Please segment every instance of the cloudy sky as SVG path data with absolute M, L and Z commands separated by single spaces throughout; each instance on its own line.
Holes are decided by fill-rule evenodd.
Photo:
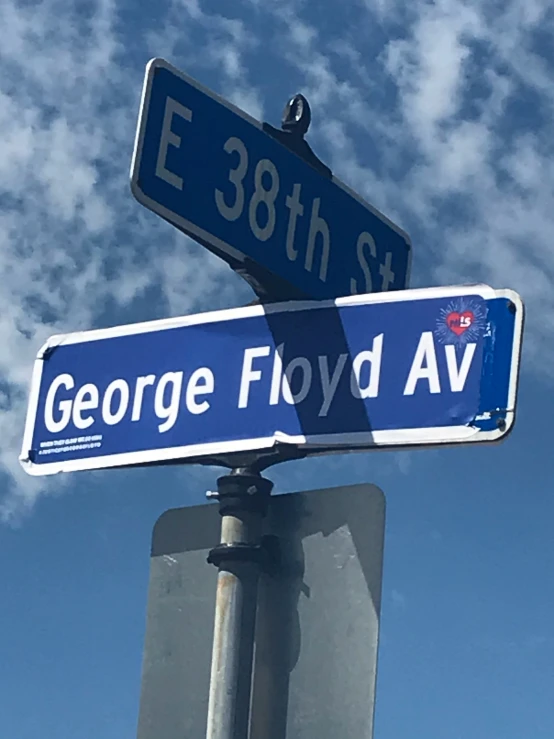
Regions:
M 30 373 L 36 350 L 52 334 L 244 304 L 253 297 L 248 287 L 222 263 L 134 201 L 129 189 L 129 170 L 145 64 L 159 55 L 255 116 L 278 125 L 285 100 L 298 90 L 306 95 L 314 113 L 308 141 L 333 172 L 410 233 L 413 245 L 412 287 L 480 281 L 521 292 L 527 313 L 518 421 L 513 435 L 500 447 L 374 454 L 287 464 L 271 473 L 279 491 L 364 481 L 377 483 L 386 492 L 388 511 L 375 737 L 550 739 L 554 733 L 553 682 L 554 459 L 549 414 L 553 413 L 554 311 L 554 137 L 554 12 L 545 0 L 464 1 L 304 0 L 160 0 L 156 3 L 102 0 L 1 1 L 0 6 L 0 336 L 0 521 L 0 669 L 2 734 L 14 739 L 125 738 L 134 736 L 138 703 L 150 532 L 161 511 L 202 497 L 216 472 L 194 469 L 75 473 L 45 481 L 25 476 L 18 463 Z

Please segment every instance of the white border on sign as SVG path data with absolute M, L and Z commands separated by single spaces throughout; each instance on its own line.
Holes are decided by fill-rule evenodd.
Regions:
M 310 455 L 356 451 L 367 451 L 377 448 L 407 448 L 417 446 L 431 447 L 474 442 L 495 442 L 510 432 L 514 421 L 523 324 L 523 306 L 520 296 L 512 290 L 496 290 L 486 285 L 479 284 L 459 287 L 439 287 L 352 296 L 323 301 L 299 301 L 242 307 L 102 329 L 53 336 L 41 347 L 34 365 L 20 462 L 27 472 L 33 475 L 47 475 L 62 472 L 156 463 L 198 457 L 213 457 L 240 452 L 264 451 L 280 444 L 299 446 Z M 470 426 L 405 429 L 383 431 L 307 436 L 302 435 L 292 436 L 276 431 L 271 437 L 234 441 L 211 443 L 142 451 L 99 457 L 34 465 L 29 458 L 37 412 L 45 354 L 56 347 L 190 326 L 278 313 L 325 309 L 334 306 L 342 308 L 381 303 L 408 302 L 462 296 L 477 295 L 486 300 L 505 298 L 512 301 L 516 307 L 514 340 L 513 344 L 505 428 L 486 431 Z
M 204 86 L 163 59 L 155 58 L 149 61 L 146 68 L 131 166 L 130 179 L 132 193 L 138 202 L 185 232 L 203 241 L 240 262 L 244 261 L 246 256 L 229 244 L 168 209 L 146 195 L 141 189 L 139 183 L 139 174 L 153 79 L 156 69 L 166 69 L 204 94 L 225 107 L 258 129 L 263 131 L 262 124 L 244 111 Z M 411 272 L 412 254 L 411 239 L 407 233 L 339 179 L 332 175 L 332 182 L 358 202 L 376 217 L 402 237 L 408 248 L 406 282 L 408 286 Z
M 506 411 L 506 427 L 503 432 L 502 436 L 509 433 L 515 421 L 517 391 L 519 376 L 523 335 L 524 315 L 525 312 L 522 300 L 518 293 L 510 289 L 501 289 L 496 291 L 497 297 L 508 299 L 515 305 L 516 317 L 514 328 L 514 336 L 511 359 L 507 406 Z

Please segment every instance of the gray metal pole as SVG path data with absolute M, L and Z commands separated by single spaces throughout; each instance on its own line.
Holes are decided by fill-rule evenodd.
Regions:
M 261 546 L 262 524 L 272 486 L 271 482 L 246 469 L 240 468 L 219 479 L 217 496 L 222 518 L 220 545 L 211 550 L 208 561 L 219 567 L 216 597 L 215 619 L 206 739 L 247 739 L 250 708 L 250 699 L 258 581 L 262 551 Z

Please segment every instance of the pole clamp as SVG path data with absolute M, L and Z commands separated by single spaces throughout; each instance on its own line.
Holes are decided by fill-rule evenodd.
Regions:
M 270 494 L 273 487 L 273 483 L 260 475 L 246 468 L 237 468 L 229 474 L 218 478 L 218 487 L 217 492 L 208 492 L 207 496 L 218 501 L 220 515 L 231 515 L 236 511 L 248 511 L 261 514 L 262 516 L 266 515 Z
M 268 574 L 272 575 L 276 573 L 280 564 L 281 560 L 280 546 L 278 537 L 271 535 L 264 535 L 259 545 L 242 543 L 228 544 L 219 544 L 210 550 L 207 558 L 207 562 L 221 568 L 222 563 L 241 562 L 249 562 L 257 564 Z
M 223 562 L 249 562 L 259 564 L 264 564 L 267 554 L 263 545 L 245 544 L 238 543 L 236 544 L 220 544 L 210 550 L 207 558 L 207 562 L 220 568 Z

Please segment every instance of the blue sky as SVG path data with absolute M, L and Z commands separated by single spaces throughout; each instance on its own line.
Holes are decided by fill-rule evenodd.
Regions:
M 299 0 L 177 0 L 152 3 L 58 0 L 35 3 L 4 0 L 0 8 L 0 334 L 3 350 L 0 354 L 0 581 L 1 585 L 0 636 L 1 733 L 11 739 L 124 739 L 136 733 L 150 534 L 155 520 L 165 509 L 203 498 L 217 471 L 192 468 L 77 473 L 43 481 L 25 476 L 18 463 L 28 383 L 35 352 L 51 334 L 243 304 L 252 298 L 249 289 L 223 264 L 134 201 L 127 183 L 144 68 L 149 58 L 160 55 L 255 116 L 277 125 L 285 99 L 301 90 L 314 110 L 309 143 L 336 174 L 409 232 L 413 245 L 412 287 L 480 281 L 518 290 L 526 303 L 527 317 L 517 423 L 511 438 L 498 447 L 377 453 L 290 463 L 270 472 L 279 492 L 364 481 L 379 484 L 388 499 L 375 739 L 492 739 L 551 738 L 554 734 L 554 607 L 553 478 L 554 357 L 553 140 L 552 136 L 554 12 L 545 0 L 403 2 L 376 0 L 310 3 Z

